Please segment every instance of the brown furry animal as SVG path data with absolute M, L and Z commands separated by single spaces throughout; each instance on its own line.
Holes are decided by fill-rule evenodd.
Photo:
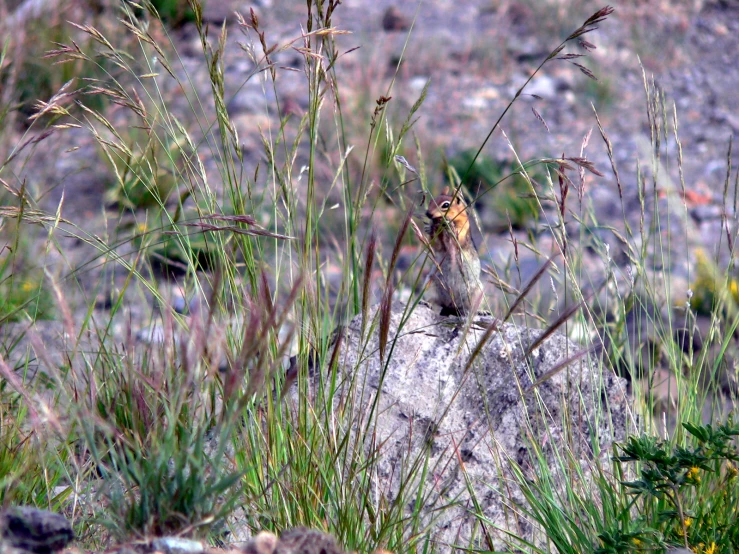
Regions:
M 441 307 L 441 315 L 464 315 L 473 310 L 477 310 L 482 300 L 483 288 L 480 276 L 481 269 L 479 255 L 472 237 L 467 205 L 459 192 L 453 196 L 447 187 L 440 195 L 430 201 L 426 216 L 430 219 L 426 230 L 436 263 L 436 267 L 431 277 L 436 291 L 436 301 Z

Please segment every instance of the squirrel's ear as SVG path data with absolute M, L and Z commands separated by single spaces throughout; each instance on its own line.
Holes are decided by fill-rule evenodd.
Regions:
M 447 186 L 442 190 L 441 194 L 444 195 L 448 196 L 450 192 L 450 188 Z

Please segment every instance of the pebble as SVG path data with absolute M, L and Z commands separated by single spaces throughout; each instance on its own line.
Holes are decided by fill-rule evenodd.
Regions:
M 151 546 L 154 550 L 168 554 L 200 554 L 205 552 L 205 548 L 201 542 L 177 537 L 163 537 L 152 540 Z
M 159 324 L 154 324 L 150 326 L 142 329 L 136 333 L 136 340 L 144 344 L 159 345 L 164 344 L 167 334 L 163 326 Z M 179 341 L 175 336 L 175 342 Z
M 544 99 L 554 99 L 557 95 L 558 85 L 556 79 L 547 75 L 540 75 L 531 82 L 525 90 L 525 94 L 538 96 Z

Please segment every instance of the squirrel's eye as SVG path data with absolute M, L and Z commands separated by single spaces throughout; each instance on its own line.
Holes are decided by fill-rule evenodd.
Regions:
M 450 207 L 450 203 L 449 201 L 445 201 L 441 206 L 442 209 L 448 209 Z

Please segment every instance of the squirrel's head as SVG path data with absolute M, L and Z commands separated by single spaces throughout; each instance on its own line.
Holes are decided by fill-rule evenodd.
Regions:
M 461 224 L 468 222 L 466 212 L 467 206 L 459 191 L 453 196 L 450 190 L 447 186 L 440 195 L 430 201 L 426 216 L 432 220 L 445 218 L 450 222 Z

